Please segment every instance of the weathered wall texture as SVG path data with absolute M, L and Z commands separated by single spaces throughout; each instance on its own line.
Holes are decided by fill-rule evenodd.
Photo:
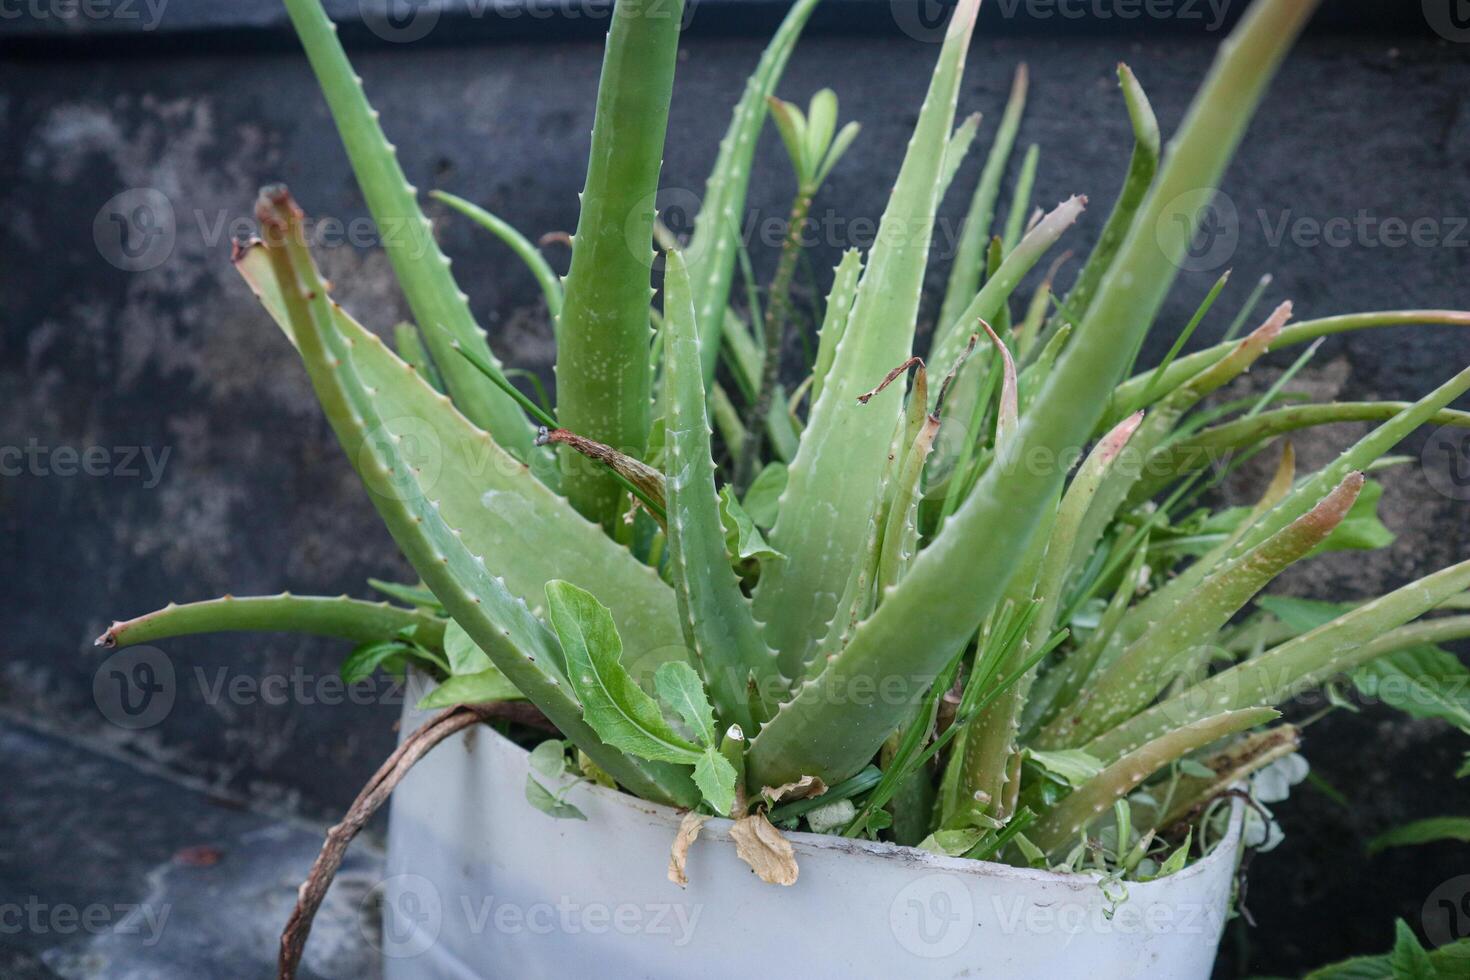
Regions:
M 0 66 L 0 249 L 6 268 L 0 280 L 0 446 L 25 449 L 24 462 L 0 480 L 1 697 L 10 710 L 87 738 L 113 741 L 219 784 L 323 813 L 342 807 L 391 744 L 396 708 L 384 689 L 368 705 L 330 704 L 338 646 L 277 636 L 202 638 L 168 642 L 178 699 L 160 723 L 133 733 L 110 724 L 94 699 L 92 638 L 109 622 L 170 601 L 284 590 L 365 594 L 364 577 L 407 575 L 326 428 L 291 349 L 254 303 L 228 264 L 230 223 L 247 215 L 258 184 L 285 179 L 311 214 L 343 223 L 320 254 L 344 304 L 380 331 L 405 314 L 382 254 L 369 246 L 363 205 L 301 56 L 263 55 L 14 61 Z M 1469 49 L 1444 42 L 1312 38 L 1287 64 L 1224 186 L 1240 214 L 1234 279 L 1221 308 L 1234 307 L 1265 270 L 1277 275 L 1267 299 L 1294 298 L 1300 318 L 1365 308 L 1469 306 L 1470 234 L 1464 226 L 1470 182 Z M 1307 751 L 1318 772 L 1348 798 L 1346 807 L 1305 786 L 1281 811 L 1288 842 L 1253 865 L 1252 967 L 1275 973 L 1386 944 L 1393 914 L 1414 922 L 1434 885 L 1468 866 L 1463 848 L 1425 848 L 1359 861 L 1365 837 L 1409 817 L 1467 810 L 1470 789 L 1449 779 L 1464 741 L 1441 727 L 1373 711 L 1332 717 L 1309 729 Z M 413 181 L 478 200 L 531 234 L 572 227 L 588 139 L 600 43 L 521 43 L 462 48 L 375 50 L 357 61 Z M 1034 93 L 1021 141 L 1040 144 L 1039 203 L 1085 191 L 1094 202 L 1070 246 L 1082 250 L 1104 220 L 1127 158 L 1127 127 L 1111 72 L 1120 57 L 1136 68 L 1169 132 L 1210 56 L 1210 43 L 1014 39 L 976 43 L 960 108 L 986 111 L 989 138 L 1016 62 L 1030 63 Z M 865 130 L 815 205 L 824 238 L 811 263 L 824 283 L 842 247 L 868 244 L 845 219 L 877 219 L 921 97 L 934 45 L 821 37 L 804 42 L 780 92 L 799 100 L 829 84 Z M 1324 597 L 1360 596 L 1469 554 L 1466 501 L 1445 499 L 1411 465 L 1389 474 L 1385 519 L 1402 536 L 1387 553 L 1331 557 L 1290 578 L 1292 591 Z M 1470 361 L 1470 336 L 1439 328 L 1330 339 L 1301 377 L 1319 389 L 1351 397 L 1412 398 Z M 442 238 L 501 356 L 548 377 L 554 351 L 532 279 L 492 240 L 443 214 Z M 682 55 L 663 183 L 697 195 L 757 42 L 693 39 Z M 1395 245 L 1371 229 L 1340 245 L 1293 242 L 1299 219 L 1355 218 L 1362 211 L 1378 218 L 1431 219 L 1431 243 Z M 132 215 L 151 187 L 172 207 L 172 243 L 158 264 L 119 253 L 109 214 Z M 767 132 L 751 204 L 754 218 L 783 217 L 790 188 L 779 144 Z M 1146 357 L 1157 357 L 1219 271 L 1185 273 Z M 1302 455 L 1319 463 L 1351 433 L 1301 439 Z M 1201 329 L 1202 342 L 1220 334 L 1230 315 L 1217 313 Z M 90 446 L 93 474 L 62 475 Z M 945 212 L 951 231 L 964 206 L 958 193 Z M 1288 357 L 1251 375 L 1262 388 Z M 769 270 L 772 250 L 755 245 L 756 266 Z

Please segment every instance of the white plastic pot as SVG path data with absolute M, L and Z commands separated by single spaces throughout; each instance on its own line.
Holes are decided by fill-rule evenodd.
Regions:
M 525 801 L 528 753 L 483 725 L 443 742 L 419 762 L 393 795 L 383 905 L 385 980 L 486 977 L 739 978 L 801 974 L 814 977 L 1150 978 L 1180 980 L 1209 977 L 1229 902 L 1239 846 L 1239 820 L 1211 855 L 1162 881 L 1128 884 L 1125 900 L 1110 899 L 1094 879 L 937 856 L 910 848 L 801 833 L 789 834 L 800 867 L 799 881 L 789 888 L 762 883 L 736 856 L 726 821 L 710 820 L 689 853 L 687 889 L 666 878 L 670 846 L 681 817 L 677 811 L 584 783 L 566 795 L 588 820 L 553 819 Z M 407 708 L 401 730 L 410 733 L 428 714 Z

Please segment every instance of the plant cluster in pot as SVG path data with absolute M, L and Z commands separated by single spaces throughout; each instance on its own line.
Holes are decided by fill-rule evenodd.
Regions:
M 980 128 L 955 112 L 979 0 L 955 6 L 877 236 L 835 267 L 814 350 L 797 375 L 781 371 L 808 207 L 858 132 L 825 89 L 803 109 L 774 94 L 815 0 L 794 3 L 740 96 L 688 241 L 671 236 L 654 211 L 680 24 L 678 0 L 619 0 L 611 19 L 581 210 L 565 278 L 506 222 L 449 193 L 434 196 L 497 234 L 531 269 L 543 291 L 558 345 L 556 409 L 512 386 L 469 307 L 318 0 L 285 0 L 365 194 L 413 316 L 390 347 L 334 302 L 307 249 L 300 207 L 280 185 L 260 193 L 260 237 L 236 248 L 235 265 L 298 353 L 333 429 L 419 583 L 373 583 L 389 602 L 288 595 L 190 602 L 114 625 L 98 642 L 119 646 L 202 630 L 290 629 L 357 640 L 343 674 L 398 671 L 416 682 L 400 745 L 329 839 L 282 940 L 281 975 L 294 974 L 314 912 L 348 841 L 394 788 L 383 933 L 388 975 L 744 975 L 799 960 L 845 975 L 1207 976 L 1244 850 L 1271 836 L 1268 785 L 1300 777 L 1299 726 L 1279 720 L 1281 704 L 1335 678 L 1397 671 L 1434 685 L 1425 645 L 1470 634 L 1470 617 L 1429 615 L 1463 603 L 1470 561 L 1435 572 L 1370 602 L 1335 609 L 1257 595 L 1293 562 L 1373 537 L 1378 486 L 1364 476 L 1420 424 L 1470 425 L 1447 405 L 1470 387 L 1466 369 L 1416 403 L 1286 403 L 1282 384 L 1248 398 L 1215 396 L 1268 353 L 1343 331 L 1409 324 L 1470 324 L 1467 313 L 1415 309 L 1293 321 L 1289 302 L 1257 315 L 1252 295 L 1222 343 L 1180 354 L 1225 283 L 1210 291 L 1161 364 L 1134 364 L 1251 113 L 1315 2 L 1257 0 L 1224 45 L 1166 152 L 1143 88 L 1125 65 L 1118 77 L 1136 145 L 1099 242 L 1063 291 L 1059 263 L 1021 294 L 1088 203 L 1081 195 L 1031 215 L 1035 153 L 1020 168 L 1003 227 L 991 230 L 1028 89 L 1020 69 L 969 206 L 925 356 L 913 352 L 936 213 Z M 768 288 L 736 290 L 744 204 L 757 137 L 770 117 L 797 177 L 789 230 Z M 1286 433 L 1343 420 L 1379 423 L 1325 468 L 1298 476 Z M 1210 508 L 1206 494 L 1227 466 L 1276 443 L 1280 462 L 1254 505 Z

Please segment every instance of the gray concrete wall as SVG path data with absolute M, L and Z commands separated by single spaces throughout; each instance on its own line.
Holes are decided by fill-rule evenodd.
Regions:
M 80 737 L 122 745 L 234 791 L 324 814 L 341 808 L 391 745 L 395 691 L 378 689 L 367 704 L 328 704 L 339 645 L 277 636 L 199 638 L 166 643 L 178 694 L 166 717 L 138 732 L 111 725 L 95 698 L 93 637 L 113 618 L 224 592 L 365 592 L 365 576 L 408 576 L 327 430 L 292 350 L 256 306 L 229 266 L 229 222 L 247 216 L 258 184 L 285 179 L 313 216 L 339 219 L 347 233 L 366 229 L 366 212 L 302 57 L 293 52 L 130 53 L 124 48 L 85 57 L 12 57 L 0 65 L 0 256 L 0 445 L 27 451 L 19 474 L 0 477 L 0 699 L 9 710 Z M 1283 71 L 1224 184 L 1240 215 L 1227 310 L 1268 270 L 1277 276 L 1267 300 L 1295 299 L 1300 319 L 1359 309 L 1470 306 L 1470 180 L 1469 47 L 1420 36 L 1316 36 L 1304 41 Z M 1378 711 L 1332 717 L 1307 732 L 1307 757 L 1349 801 L 1344 807 L 1306 786 L 1281 811 L 1288 842 L 1254 862 L 1249 904 L 1261 924 L 1249 938 L 1254 970 L 1286 973 L 1340 954 L 1386 948 L 1394 914 L 1415 922 L 1435 885 L 1470 868 L 1462 847 L 1423 848 L 1361 862 L 1363 840 L 1400 820 L 1470 808 L 1470 785 L 1450 778 L 1466 740 L 1445 729 Z M 588 139 L 601 42 L 518 41 L 474 46 L 376 48 L 355 59 L 413 181 L 480 201 L 530 234 L 573 227 Z M 975 42 L 960 109 L 986 111 L 991 133 L 1015 63 L 1030 63 L 1034 91 L 1021 142 L 1040 144 L 1039 203 L 1084 191 L 1095 202 L 1069 244 L 1084 250 L 1103 221 L 1125 167 L 1129 134 L 1111 73 L 1119 58 L 1136 68 L 1168 133 L 1209 60 L 1215 36 L 1145 40 L 1027 37 Z M 935 45 L 828 33 L 804 41 L 779 91 L 798 100 L 829 84 L 865 130 L 815 204 L 826 235 L 811 260 L 822 282 L 855 229 L 837 218 L 876 221 L 918 108 Z M 1385 518 L 1401 537 L 1386 553 L 1333 557 L 1289 578 L 1290 590 L 1321 597 L 1363 596 L 1467 555 L 1466 504 L 1435 493 L 1415 465 L 1389 473 Z M 1318 390 L 1354 398 L 1413 398 L 1470 361 L 1470 335 L 1435 328 L 1330 339 L 1302 377 Z M 681 56 L 663 184 L 697 194 L 759 41 L 694 35 Z M 548 376 L 553 354 L 544 311 L 531 278 L 492 239 L 437 211 L 459 278 L 503 359 Z M 380 331 L 407 312 L 370 237 L 320 250 L 343 304 Z M 1278 223 L 1355 217 L 1361 210 L 1377 218 L 1430 219 L 1431 243 L 1396 245 L 1369 231 L 1339 246 L 1274 238 Z M 141 272 L 116 247 L 108 213 L 132 214 L 146 188 L 162 193 L 173 213 L 173 243 Z M 791 188 L 781 149 L 769 131 L 760 146 L 751 217 L 783 217 Z M 1183 274 L 1144 358 L 1157 358 L 1219 271 Z M 1302 441 L 1303 456 L 1319 463 L 1354 433 L 1340 429 Z M 87 452 L 96 475 L 66 475 L 70 451 Z M 267 675 L 285 678 L 285 703 L 255 686 Z M 1199 343 L 1215 338 L 1230 317 L 1218 313 L 1202 327 Z M 757 269 L 770 270 L 774 249 L 755 248 Z M 1262 388 L 1287 357 L 1251 375 Z M 958 193 L 945 210 L 951 228 L 964 208 Z M 959 183 L 973 182 L 980 163 L 969 161 Z

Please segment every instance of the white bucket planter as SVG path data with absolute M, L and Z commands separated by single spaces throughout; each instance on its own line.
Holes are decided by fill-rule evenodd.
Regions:
M 816 977 L 1150 978 L 1181 980 L 1209 977 L 1228 906 L 1239 847 L 1239 819 L 1211 856 L 1161 881 L 1128 884 L 1126 900 L 1114 906 L 1093 879 L 936 856 L 910 848 L 801 833 L 789 834 L 800 868 L 799 882 L 788 889 L 763 883 L 736 857 L 726 821 L 710 820 L 689 853 L 685 890 L 666 879 L 669 850 L 680 818 L 678 811 L 584 783 L 566 797 L 587 815 L 587 821 L 552 819 L 525 802 L 527 753 L 489 728 L 479 726 L 443 742 L 420 761 L 392 796 L 383 925 L 385 980 L 488 977 L 739 978 L 800 972 Z M 408 707 L 401 730 L 409 733 L 428 717 Z

